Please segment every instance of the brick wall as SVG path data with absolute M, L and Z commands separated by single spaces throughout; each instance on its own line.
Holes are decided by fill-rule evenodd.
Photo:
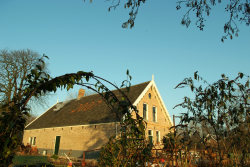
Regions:
M 158 94 L 155 87 L 152 85 L 141 100 L 140 101 L 137 106 L 138 111 L 139 109 L 139 113 L 142 117 L 143 113 L 143 105 L 144 103 L 147 104 L 148 119 L 146 120 L 147 122 L 147 126 L 146 133 L 148 136 L 148 130 L 152 130 L 154 144 L 156 144 L 156 131 L 159 131 L 160 133 L 160 140 L 162 140 L 163 136 L 169 133 L 169 128 L 171 127 L 171 123 L 169 119 L 166 115 L 166 112 L 168 111 L 165 110 Z M 155 106 L 157 111 L 157 120 L 155 123 L 153 120 L 153 106 Z M 149 97 L 149 94 L 151 94 L 151 97 Z
M 107 143 L 110 137 L 116 134 L 116 123 L 103 123 L 103 124 L 76 126 L 61 127 L 49 128 L 29 130 L 25 130 L 23 139 L 23 143 L 25 144 L 29 143 L 29 137 L 36 137 L 36 142 L 34 146 L 35 146 L 44 150 L 54 150 L 56 136 L 61 136 L 60 145 L 59 151 L 60 150 L 87 151 L 89 150 L 98 149 L 102 147 L 105 143 Z

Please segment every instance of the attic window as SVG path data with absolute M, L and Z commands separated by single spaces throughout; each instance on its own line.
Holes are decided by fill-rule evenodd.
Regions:
M 151 99 L 151 93 L 148 94 L 149 99 Z

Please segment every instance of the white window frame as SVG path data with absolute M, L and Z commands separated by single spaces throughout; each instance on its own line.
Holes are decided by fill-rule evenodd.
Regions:
M 33 137 L 29 137 L 29 142 L 28 140 L 29 145 L 32 145 L 33 141 Z
M 32 144 L 33 146 L 36 145 L 36 137 L 33 137 Z
M 149 137 L 150 136 L 152 136 L 152 143 L 154 143 L 154 131 L 152 129 L 148 129 L 148 131 L 151 131 L 151 135 L 149 135 L 149 132 L 148 134 L 148 139 Z
M 158 107 L 154 106 L 152 108 L 152 114 L 154 115 L 153 108 L 155 108 L 155 121 L 153 120 L 151 121 L 156 122 L 158 121 L 157 118 L 158 120 L 157 115 L 157 108 Z M 152 117 L 154 118 L 154 116 Z
M 144 110 L 144 105 L 145 104 L 146 104 L 146 120 L 148 120 L 148 105 L 149 104 L 145 103 L 143 103 L 143 109 L 141 110 Z M 144 111 L 143 112 L 142 114 L 144 114 Z M 142 116 L 143 116 L 144 115 L 142 115 Z
M 161 138 L 160 131 L 158 130 L 156 130 L 156 143 L 161 143 L 161 139 L 160 136 Z M 157 131 L 158 133 L 158 138 L 157 136 Z M 158 142 L 157 140 L 158 139 Z
M 151 131 L 151 136 L 153 136 L 153 130 L 152 129 L 148 129 L 148 131 Z M 148 135 L 149 137 L 149 132 Z
M 30 146 L 32 146 L 36 145 L 36 137 L 29 137 L 29 142 L 28 142 Z

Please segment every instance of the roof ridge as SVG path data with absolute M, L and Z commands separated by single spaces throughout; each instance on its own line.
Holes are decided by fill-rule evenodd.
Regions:
M 70 99 L 73 100 L 79 100 L 83 98 L 93 96 L 94 95 L 98 95 L 98 93 L 96 92 L 94 93 L 93 94 L 81 97 L 78 99 L 79 98 Z M 148 83 L 151 81 L 148 81 L 134 85 L 129 86 L 132 87 L 144 84 L 148 82 Z M 116 91 L 119 89 L 114 89 L 109 91 L 112 91 L 110 92 Z M 121 91 L 121 89 L 125 89 L 127 87 L 122 87 L 124 88 L 119 88 Z M 63 100 L 62 102 L 64 102 Z M 104 93 L 105 93 L 105 92 L 104 91 Z

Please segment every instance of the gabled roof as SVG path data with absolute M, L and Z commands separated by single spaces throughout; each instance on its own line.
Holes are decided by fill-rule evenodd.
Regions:
M 74 99 L 70 101 L 61 102 L 56 104 L 49 109 L 43 114 L 35 120 L 25 127 L 26 130 L 35 129 L 47 128 L 58 127 L 69 126 L 82 125 L 93 124 L 113 122 L 117 121 L 116 116 L 109 108 L 102 97 L 97 94 L 93 94 L 95 95 L 86 96 L 79 99 Z M 129 92 L 126 93 L 133 105 L 135 102 L 142 93 L 147 86 L 152 82 L 148 81 L 137 85 L 131 86 Z M 117 90 L 113 91 L 115 94 L 119 93 Z M 122 91 L 126 92 L 126 88 L 122 89 Z
M 154 87 L 156 91 L 157 96 L 158 95 L 161 106 L 163 107 L 165 112 L 164 111 L 165 116 L 168 120 L 170 123 L 172 127 L 173 125 L 173 123 L 166 107 L 162 98 L 156 85 L 154 80 L 154 76 L 152 76 L 152 81 L 149 82 L 149 83 L 140 95 L 133 104 L 134 106 L 138 106 L 137 105 L 145 95 L 148 91 L 151 88 L 149 87 Z

